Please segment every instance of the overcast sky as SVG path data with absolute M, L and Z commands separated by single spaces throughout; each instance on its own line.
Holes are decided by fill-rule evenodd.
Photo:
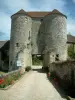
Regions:
M 0 40 L 6 40 L 10 39 L 11 22 L 11 18 L 10 18 L 12 14 L 13 14 L 20 10 L 20 9 L 24 9 L 26 11 L 53 11 L 51 10 L 56 9 L 58 10 L 66 15 L 67 15 L 68 19 L 67 17 L 67 31 L 71 33 L 73 34 L 71 35 L 75 35 L 75 0 L 0 0 Z

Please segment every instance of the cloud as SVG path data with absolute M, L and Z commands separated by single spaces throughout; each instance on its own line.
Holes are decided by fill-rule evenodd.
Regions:
M 0 35 L 0 40 L 1 38 L 1 37 L 5 39 L 9 39 L 10 37 L 11 24 L 11 20 L 10 16 L 15 13 L 21 9 L 24 9 L 26 11 L 52 11 L 53 9 L 57 9 L 61 12 L 67 15 L 68 15 L 71 13 L 67 11 L 66 6 L 66 0 L 2 0 L 0 3 L 0 32 L 2 33 L 6 33 L 4 35 Z M 74 25 L 75 25 L 74 22 L 74 18 L 72 22 L 72 19 L 68 19 L 68 27 L 67 25 L 68 31 L 70 31 L 74 33 L 75 32 L 73 24 Z M 72 0 L 74 1 L 75 1 L 75 0 Z
M 31 9 L 30 3 L 29 0 L 4 0 L 4 5 L 13 13 L 14 13 L 19 10 L 22 9 L 27 10 Z
M 8 40 L 9 39 L 9 35 L 5 34 L 7 33 L 1 32 L 0 33 L 0 40 Z
M 72 0 L 73 3 L 75 3 L 75 0 Z
M 3 12 L 0 12 L 0 38 L 4 36 L 5 34 L 6 37 L 10 37 L 10 33 L 11 23 L 10 16 L 7 14 Z M 2 34 L 3 34 L 3 35 L 2 36 Z M 5 39 L 5 38 L 4 37 L 4 39 Z
M 26 11 L 50 11 L 56 8 L 57 9 L 61 11 L 65 10 L 63 9 L 65 6 L 65 2 L 64 4 L 63 0 L 51 0 L 53 1 L 47 0 L 37 0 L 39 1 L 35 0 L 2 0 L 0 3 L 0 32 L 1 32 L 5 33 L 5 37 L 11 38 L 10 37 L 11 24 L 11 20 L 10 16 L 15 13 L 21 9 L 24 9 Z M 0 39 L 2 37 L 3 39 L 3 36 L 0 36 Z
M 66 2 L 63 1 L 65 0 L 42 0 L 43 4 L 42 2 L 41 9 L 43 10 L 47 10 L 48 11 L 49 10 L 50 11 L 54 9 L 58 9 L 59 11 L 63 11 L 64 13 L 64 10 Z
M 66 2 L 63 1 L 65 0 L 4 0 L 4 4 L 7 8 L 13 12 L 15 12 L 23 8 L 24 10 L 29 11 L 33 10 L 37 11 L 38 9 L 38 11 L 42 10 L 47 11 L 49 10 L 50 11 L 54 9 L 59 9 L 57 10 L 63 11 L 63 10 L 65 7 Z
M 0 31 L 0 36 L 2 36 L 6 34 L 2 32 L 1 33 Z
M 4 39 L 3 38 L 5 39 L 3 40 L 8 39 L 10 38 L 11 24 L 11 20 L 10 16 L 15 13 L 19 10 L 23 8 L 25 10 L 26 8 L 26 10 L 30 8 L 30 2 L 29 4 L 28 0 L 2 0 L 0 3 L 0 31 L 1 33 L 0 34 L 5 33 L 4 35 L 0 35 L 0 39 Z

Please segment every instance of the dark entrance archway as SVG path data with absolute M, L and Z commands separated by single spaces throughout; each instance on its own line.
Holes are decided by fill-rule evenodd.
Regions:
M 33 71 L 37 71 L 42 73 L 43 72 L 48 72 L 48 67 L 44 68 L 43 65 L 43 54 L 36 54 L 32 55 L 32 69 Z
M 32 56 L 32 65 L 41 65 L 42 67 L 43 55 L 35 54 L 34 54 Z

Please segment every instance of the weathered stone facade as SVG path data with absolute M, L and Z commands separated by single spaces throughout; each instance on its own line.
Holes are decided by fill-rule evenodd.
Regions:
M 50 56 L 52 51 L 54 54 L 51 56 L 54 56 L 53 60 L 57 54 L 58 56 L 58 60 L 63 61 L 67 59 L 67 46 L 66 41 L 67 43 L 67 37 L 66 32 L 67 34 L 66 21 L 66 17 L 65 17 L 61 15 L 58 16 L 57 14 L 53 14 L 51 15 L 47 15 L 44 19 L 44 21 L 45 25 L 44 23 L 45 27 L 44 32 L 43 32 L 45 36 L 45 41 L 44 54 L 47 56 L 47 55 Z M 47 62 L 49 59 L 49 63 L 51 59 L 49 58 L 51 57 L 46 57 Z M 53 63 L 55 61 L 54 59 Z
M 31 32 L 32 36 L 31 34 L 32 47 L 32 54 L 38 54 L 39 53 L 38 48 L 38 36 L 41 23 L 41 18 L 32 18 L 32 34 Z
M 31 26 L 32 22 L 31 18 L 25 15 L 14 15 L 16 16 L 12 16 L 12 21 L 11 32 L 10 47 L 10 56 L 9 61 L 10 59 L 9 63 L 10 69 L 9 70 L 17 69 L 15 68 L 16 66 L 16 61 L 19 60 L 21 61 L 22 65 L 22 67 L 24 67 L 28 65 L 31 66 Z
M 75 60 L 66 60 L 68 61 L 59 62 L 61 61 L 57 62 L 54 62 L 50 64 L 49 65 L 49 70 L 52 74 L 52 72 L 56 73 L 56 74 L 61 80 L 62 81 L 58 80 L 58 81 L 62 83 L 61 84 L 65 86 L 65 87 L 69 89 L 71 87 L 67 87 L 71 85 L 72 87 L 72 84 L 74 88 L 75 86 Z M 55 75 L 55 77 L 56 77 L 56 76 Z
M 62 14 L 58 11 L 57 10 L 53 10 L 52 13 L 42 17 L 30 17 L 27 13 L 23 11 L 21 13 L 21 11 L 13 15 L 12 15 L 11 19 L 12 17 L 11 35 L 10 44 L 10 51 L 9 66 L 10 70 L 16 69 L 16 61 L 19 60 L 21 61 L 22 65 L 22 67 L 31 66 L 32 60 L 30 59 L 32 59 L 31 55 L 34 54 L 44 54 L 43 66 L 48 66 L 48 63 L 50 63 L 51 56 L 53 56 L 53 61 L 55 61 L 55 57 L 58 56 L 58 60 L 63 61 L 67 59 L 67 45 L 66 47 L 67 38 L 66 21 L 66 16 Z

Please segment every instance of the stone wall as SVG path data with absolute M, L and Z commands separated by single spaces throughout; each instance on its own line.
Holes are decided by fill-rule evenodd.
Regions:
M 32 18 L 32 33 L 31 37 L 32 41 L 32 54 L 39 54 L 38 47 L 38 41 L 39 37 L 38 36 L 41 23 L 41 18 Z
M 42 18 L 42 20 L 39 31 L 38 38 L 38 52 L 42 54 L 43 54 L 43 52 L 45 48 L 45 36 L 46 38 L 45 29 L 45 24 L 43 20 Z
M 57 76 L 59 76 L 60 79 L 64 81 L 62 81 L 66 86 L 70 85 L 70 84 L 75 86 L 75 60 L 71 60 L 69 61 L 68 59 L 67 61 L 61 62 L 55 62 L 50 64 L 49 67 L 49 71 L 51 72 L 55 72 Z
M 50 63 L 55 62 L 56 54 L 53 52 L 48 52 L 44 54 L 43 57 L 43 67 L 48 67 Z

